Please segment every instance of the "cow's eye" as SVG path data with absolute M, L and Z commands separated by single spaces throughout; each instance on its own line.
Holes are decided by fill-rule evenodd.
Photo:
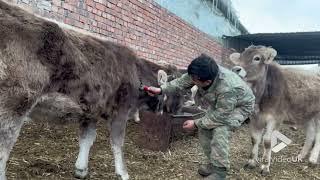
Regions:
M 254 56 L 253 60 L 256 61 L 260 61 L 261 60 L 260 56 Z

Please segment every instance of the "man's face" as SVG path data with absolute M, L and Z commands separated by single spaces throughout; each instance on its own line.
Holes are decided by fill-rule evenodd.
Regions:
M 193 83 L 199 87 L 205 87 L 209 86 L 212 82 L 212 80 L 201 81 L 198 79 L 200 78 L 195 75 L 190 76 L 192 77 L 192 79 Z

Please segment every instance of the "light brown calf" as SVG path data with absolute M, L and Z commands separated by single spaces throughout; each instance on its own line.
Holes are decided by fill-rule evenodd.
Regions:
M 304 159 L 310 150 L 309 162 L 315 165 L 318 161 L 320 146 L 320 76 L 315 73 L 307 73 L 301 70 L 287 69 L 282 68 L 280 65 L 273 61 L 277 54 L 276 50 L 270 47 L 260 46 L 249 46 L 242 54 L 236 53 L 230 55 L 230 59 L 237 65 L 233 69 L 234 72 L 239 72 L 244 69 L 247 73 L 244 78 L 251 87 L 256 97 L 256 113 L 251 119 L 250 124 L 250 128 L 253 146 L 251 158 L 248 162 L 247 167 L 255 167 L 258 163 L 258 147 L 262 139 L 264 147 L 264 151 L 262 159 L 261 171 L 263 175 L 268 174 L 271 160 L 272 145 L 271 140 L 272 135 L 285 120 L 299 126 L 304 126 L 306 131 L 306 141 L 298 157 L 300 159 Z

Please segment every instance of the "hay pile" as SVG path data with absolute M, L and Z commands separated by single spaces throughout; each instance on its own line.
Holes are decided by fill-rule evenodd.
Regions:
M 46 124 L 31 122 L 23 127 L 21 134 L 15 147 L 10 157 L 7 174 L 8 179 L 73 179 L 73 172 L 78 150 L 78 141 L 77 137 L 78 125 L 69 125 L 65 127 L 53 127 Z M 170 149 L 166 152 L 154 152 L 144 149 L 139 148 L 135 143 L 139 126 L 140 125 L 130 122 L 127 129 L 127 134 L 125 144 L 125 155 L 127 162 L 128 169 L 131 179 L 147 180 L 151 179 L 172 180 L 172 179 L 191 180 L 200 179 L 197 173 L 198 164 L 204 161 L 203 156 L 196 137 L 188 136 L 179 139 L 175 139 L 171 144 Z M 109 142 L 108 134 L 105 124 L 99 122 L 97 139 L 92 149 L 89 163 L 90 173 L 90 179 L 116 179 L 114 172 L 113 158 Z M 232 140 L 231 155 L 232 166 L 229 175 L 229 179 L 261 179 L 258 169 L 247 171 L 242 168 L 249 154 L 250 141 L 247 124 L 234 133 Z M 309 168 L 305 162 L 301 164 L 297 163 L 284 162 L 282 163 L 273 163 L 271 169 L 272 174 L 265 179 L 320 179 L 320 174 L 319 167 L 315 168 Z M 294 141 L 291 145 L 273 156 L 278 157 L 289 158 L 297 155 L 302 146 L 304 137 L 301 131 L 292 131 L 286 128 L 282 132 Z

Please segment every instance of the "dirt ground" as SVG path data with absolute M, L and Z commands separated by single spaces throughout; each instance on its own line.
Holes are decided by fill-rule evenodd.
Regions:
M 7 172 L 8 180 L 15 179 L 73 179 L 73 172 L 78 150 L 78 126 L 74 124 L 63 127 L 54 127 L 44 123 L 29 122 L 23 128 L 19 138 L 11 154 Z M 199 163 L 203 161 L 203 155 L 199 146 L 197 137 L 189 136 L 185 136 L 172 142 L 167 152 L 153 152 L 149 150 L 139 148 L 136 144 L 135 141 L 137 131 L 140 126 L 131 121 L 128 125 L 125 146 L 125 156 L 127 163 L 129 174 L 132 179 L 146 180 L 153 179 L 169 180 L 177 179 L 190 180 L 201 179 L 197 174 L 197 168 Z M 293 162 L 279 162 L 282 159 L 296 157 L 303 144 L 304 136 L 302 131 L 293 131 L 287 128 L 281 131 L 294 142 L 278 153 L 273 154 L 274 159 L 277 158 L 277 162 L 272 162 L 271 175 L 263 178 L 259 173 L 258 168 L 251 170 L 245 170 L 242 168 L 246 161 L 249 155 L 250 145 L 250 140 L 248 130 L 248 125 L 245 125 L 235 132 L 232 137 L 231 158 L 232 167 L 227 179 L 295 179 L 299 180 L 304 179 L 320 179 L 320 167 L 310 168 L 306 162 L 301 163 Z M 89 163 L 90 179 L 116 179 L 114 172 L 113 158 L 110 147 L 108 135 L 105 124 L 99 122 L 97 139 L 92 149 Z

